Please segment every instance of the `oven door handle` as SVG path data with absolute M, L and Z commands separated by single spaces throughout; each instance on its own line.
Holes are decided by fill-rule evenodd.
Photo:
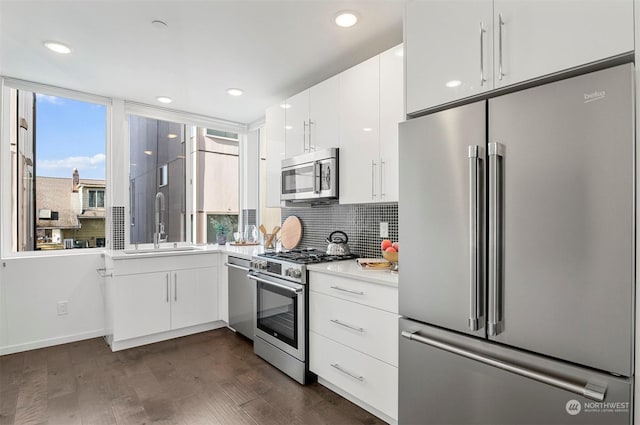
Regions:
M 249 279 L 264 283 L 281 289 L 286 290 L 295 294 L 299 294 L 303 292 L 303 288 L 294 288 L 263 279 L 260 278 L 252 274 L 246 274 Z

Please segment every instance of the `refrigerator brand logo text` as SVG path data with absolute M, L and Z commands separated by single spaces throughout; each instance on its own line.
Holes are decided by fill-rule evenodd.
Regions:
M 568 414 L 571 415 L 575 415 L 579 414 L 581 410 L 581 406 L 580 402 L 574 399 L 570 400 L 566 403 L 565 408 Z
M 588 103 L 594 101 L 602 99 L 607 96 L 605 91 L 595 91 L 591 93 L 585 93 L 584 96 L 584 103 Z

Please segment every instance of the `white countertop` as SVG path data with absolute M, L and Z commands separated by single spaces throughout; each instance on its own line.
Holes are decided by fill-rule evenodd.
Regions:
M 120 260 L 152 257 L 175 256 L 214 253 L 224 253 L 233 256 L 249 259 L 254 255 L 260 254 L 264 252 L 264 247 L 259 245 L 243 246 L 226 245 L 222 246 L 215 244 L 210 245 L 194 245 L 186 247 L 151 249 L 141 249 L 137 251 L 131 250 L 112 250 L 105 251 L 105 254 L 115 260 Z
M 308 265 L 307 268 L 310 271 L 329 274 L 366 281 L 389 286 L 398 287 L 398 273 L 392 272 L 388 270 L 362 270 L 354 258 L 353 260 L 338 261 L 332 262 Z
M 188 255 L 212 253 L 223 253 L 227 255 L 246 259 L 250 259 L 255 255 L 260 254 L 264 252 L 264 247 L 260 245 L 244 246 L 238 246 L 227 244 L 223 246 L 215 244 L 211 245 L 206 245 L 194 246 L 188 250 L 173 249 L 149 250 L 139 250 L 142 252 L 130 253 L 125 253 L 125 251 L 107 251 L 106 253 L 114 260 L 132 259 L 141 258 L 182 255 Z M 349 260 L 307 265 L 308 270 L 316 272 L 329 274 L 366 281 L 379 284 L 396 287 L 398 286 L 398 273 L 393 273 L 388 270 L 362 270 L 355 260 Z

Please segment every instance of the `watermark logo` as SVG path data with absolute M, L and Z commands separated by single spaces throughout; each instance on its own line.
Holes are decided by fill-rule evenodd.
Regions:
M 573 416 L 579 414 L 582 408 L 581 403 L 575 399 L 571 399 L 566 403 L 565 407 L 566 411 L 568 414 Z

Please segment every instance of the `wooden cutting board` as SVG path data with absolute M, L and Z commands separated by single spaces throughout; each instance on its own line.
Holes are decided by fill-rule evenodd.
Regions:
M 281 228 L 280 232 L 282 247 L 285 249 L 294 249 L 299 243 L 301 239 L 302 235 L 302 224 L 297 216 L 289 216 L 284 222 Z

